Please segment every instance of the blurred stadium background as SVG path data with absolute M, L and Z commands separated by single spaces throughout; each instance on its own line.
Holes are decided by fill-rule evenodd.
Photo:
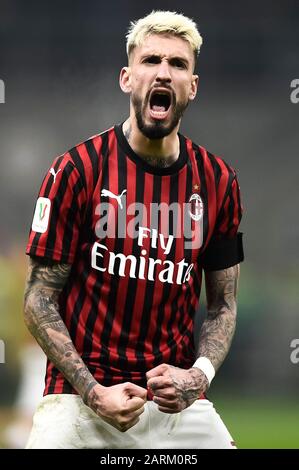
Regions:
M 22 318 L 22 299 L 27 261 L 24 252 L 37 192 L 45 171 L 54 158 L 75 144 L 126 118 L 129 104 L 118 88 L 118 72 L 126 60 L 124 38 L 129 21 L 158 8 L 181 11 L 195 19 L 204 38 L 198 66 L 200 85 L 198 98 L 185 115 L 182 130 L 191 138 L 227 160 L 238 172 L 245 212 L 241 228 L 244 233 L 246 260 L 241 269 L 238 327 L 230 354 L 211 387 L 210 396 L 240 448 L 299 448 L 299 365 L 290 361 L 290 342 L 299 336 L 299 300 L 298 143 L 299 106 L 290 102 L 290 82 L 299 76 L 299 5 L 297 0 L 273 1 L 268 0 L 236 1 L 154 1 L 147 7 L 136 1 L 53 1 L 49 2 L 0 0 L 0 79 L 5 81 L 6 103 L 0 105 L 0 212 L 1 216 L 0 249 L 0 337 L 5 343 L 5 363 L 0 365 L 0 447 L 18 447 L 22 444 L 41 385 L 44 361 L 25 330 Z M 198 317 L 205 315 L 203 306 Z

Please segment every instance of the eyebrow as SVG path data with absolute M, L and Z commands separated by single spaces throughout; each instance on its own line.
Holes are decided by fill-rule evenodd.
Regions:
M 181 56 L 172 56 L 168 58 L 169 61 L 178 60 L 182 62 L 187 66 L 191 65 L 188 59 Z M 156 58 L 160 59 L 163 57 L 159 54 L 155 53 L 146 53 L 141 56 L 140 60 L 142 60 L 146 58 Z

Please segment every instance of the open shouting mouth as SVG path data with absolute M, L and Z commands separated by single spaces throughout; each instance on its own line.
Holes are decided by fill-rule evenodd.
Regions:
M 158 120 L 162 120 L 166 118 L 169 113 L 171 107 L 172 101 L 172 95 L 170 90 L 163 88 L 155 88 L 150 95 L 149 102 L 150 114 L 152 118 Z

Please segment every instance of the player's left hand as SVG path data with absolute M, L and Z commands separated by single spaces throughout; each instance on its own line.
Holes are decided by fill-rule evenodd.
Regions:
M 192 368 L 187 370 L 166 364 L 161 364 L 146 373 L 148 387 L 153 394 L 153 401 L 158 404 L 158 408 L 161 412 L 170 413 L 178 413 L 189 406 L 200 397 L 200 395 L 208 389 L 208 380 L 204 373 L 199 368 Z

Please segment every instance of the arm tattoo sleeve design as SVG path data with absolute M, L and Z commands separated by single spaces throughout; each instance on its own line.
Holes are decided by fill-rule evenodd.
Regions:
M 239 265 L 234 266 L 220 271 L 207 272 L 205 275 L 207 302 L 207 317 L 203 323 L 200 333 L 199 340 L 199 356 L 204 356 L 209 358 L 216 370 L 220 367 L 228 352 L 231 344 L 235 329 L 237 308 L 236 307 L 236 301 L 239 273 Z
M 25 322 L 29 330 L 44 351 L 47 356 L 63 374 L 69 382 L 83 398 L 87 403 L 88 394 L 97 383 L 80 357 L 73 344 L 68 331 L 59 313 L 58 300 L 60 294 L 70 274 L 71 266 L 66 264 L 55 264 L 47 265 L 36 259 L 30 258 L 24 298 L 24 314 Z

